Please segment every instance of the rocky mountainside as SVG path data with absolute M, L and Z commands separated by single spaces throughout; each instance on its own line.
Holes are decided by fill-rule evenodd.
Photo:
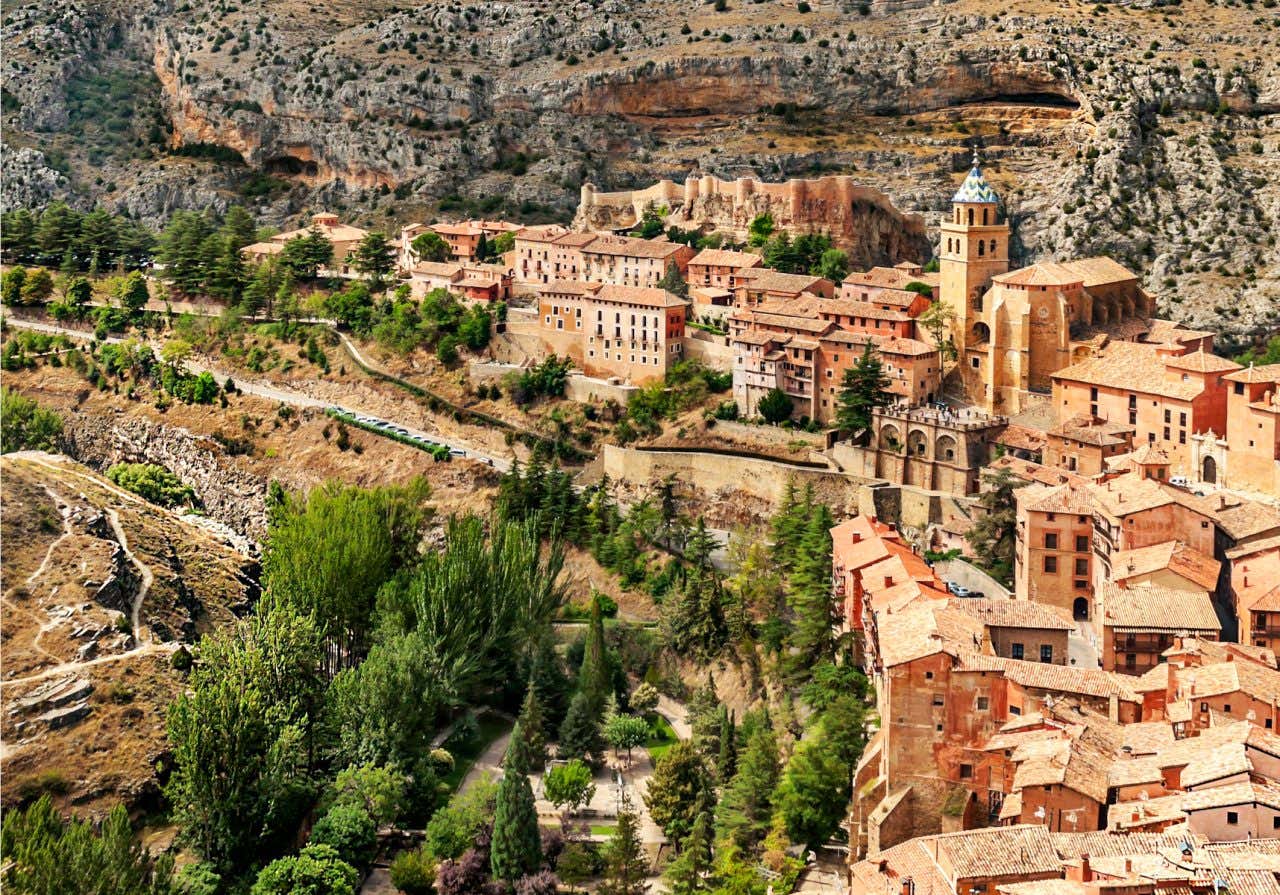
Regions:
M 246 611 L 257 594 L 257 563 L 195 525 L 120 489 L 87 468 L 56 454 L 6 454 L 0 462 L 3 496 L 0 530 L 6 547 L 2 573 L 5 665 L 0 687 L 7 710 L 0 722 L 0 770 L 5 775 L 4 802 L 8 806 L 46 792 L 88 814 L 122 799 L 135 808 L 157 793 L 156 776 L 165 754 L 164 709 L 184 685 L 173 655 L 200 635 Z
M 274 222 L 324 204 L 355 220 L 388 227 L 432 214 L 569 219 L 584 180 L 603 190 L 624 189 L 696 171 L 726 178 L 848 173 L 934 223 L 976 146 L 1015 223 L 1022 260 L 1107 253 L 1143 272 L 1164 313 L 1241 338 L 1280 325 L 1280 184 L 1280 72 L 1274 2 L 1143 0 L 1099 4 L 1060 0 L 919 2 L 915 0 L 740 0 L 703 4 L 663 0 L 403 3 L 384 0 L 305 2 L 33 0 L 7 10 L 3 24 L 4 204 L 35 203 L 57 196 L 124 209 L 153 222 L 177 207 L 215 207 L 243 201 Z

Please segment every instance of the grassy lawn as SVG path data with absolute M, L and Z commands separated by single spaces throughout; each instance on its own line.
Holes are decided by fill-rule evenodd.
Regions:
M 455 762 L 453 771 L 444 777 L 443 781 L 451 792 L 455 791 L 480 756 L 492 743 L 511 729 L 510 723 L 504 719 L 493 714 L 485 713 L 479 717 L 477 727 L 473 735 L 460 731 L 446 740 L 443 746 L 453 757 Z
M 600 825 L 591 825 L 590 829 L 591 835 L 612 836 L 616 829 L 616 825 L 606 824 L 602 824 Z
M 678 741 L 676 734 L 666 719 L 659 714 L 654 713 L 646 717 L 650 725 L 650 738 L 644 745 L 655 765 L 660 757 Z

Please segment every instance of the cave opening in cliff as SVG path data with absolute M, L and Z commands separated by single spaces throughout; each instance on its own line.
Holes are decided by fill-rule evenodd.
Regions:
M 997 104 L 1060 108 L 1074 110 L 1079 109 L 1080 103 L 1072 97 L 1050 92 L 1015 92 L 1011 93 L 996 93 L 974 98 L 958 105 L 985 104 Z
M 292 176 L 316 176 L 318 172 L 318 166 L 315 161 L 304 160 L 288 155 L 283 155 L 270 158 L 266 160 L 265 165 L 266 172 L 273 175 Z

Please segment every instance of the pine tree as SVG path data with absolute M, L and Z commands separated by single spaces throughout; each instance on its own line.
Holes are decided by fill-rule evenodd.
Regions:
M 872 345 L 868 342 L 861 357 L 845 371 L 837 403 L 836 422 L 841 429 L 850 433 L 866 432 L 871 429 L 873 409 L 890 404 L 891 395 L 887 391 L 889 381 L 883 370 L 879 355 L 872 353 Z
M 772 808 L 772 796 L 777 784 L 780 771 L 776 738 L 766 719 L 750 735 L 737 772 L 723 790 L 716 814 L 717 838 L 722 841 L 731 841 L 744 850 L 751 850 L 767 832 Z
M 494 877 L 510 883 L 537 870 L 541 861 L 541 842 L 534 797 L 527 775 L 518 768 L 519 760 L 509 748 L 503 777 L 497 794 L 490 854 L 491 869 Z
M 605 874 L 597 889 L 598 895 L 642 895 L 645 891 L 645 879 L 648 869 L 639 835 L 639 824 L 637 815 L 631 805 L 629 798 L 624 795 L 623 805 L 618 815 L 617 825 L 605 849 Z
M 788 601 L 793 618 L 793 625 L 788 642 L 789 650 L 786 663 L 790 679 L 799 681 L 808 677 L 813 667 L 823 660 L 829 660 L 834 652 L 835 636 L 833 630 L 837 620 L 837 607 L 831 587 L 830 529 L 833 521 L 825 506 L 817 505 L 812 511 L 798 550 L 798 556 L 789 584 Z
M 546 720 L 535 682 L 531 678 L 526 689 L 526 693 L 517 722 L 521 735 L 524 753 L 529 763 L 530 773 L 541 768 L 546 764 L 546 739 L 545 730 Z M 516 737 L 513 730 L 513 742 Z
M 590 764 L 596 764 L 605 751 L 597 712 L 593 708 L 589 699 L 581 692 L 574 696 L 560 729 L 557 756 L 561 759 L 579 758 Z
M 543 766 L 532 751 L 528 738 L 524 735 L 522 722 L 518 719 L 513 727 L 505 760 L 504 771 L 509 772 L 527 774 L 540 770 Z
M 707 885 L 704 875 L 709 871 L 711 864 L 711 820 L 709 812 L 702 812 L 698 816 L 689 835 L 681 846 L 680 854 L 668 865 L 665 874 L 672 895 L 693 895 L 706 889 Z
M 541 729 L 544 735 L 544 743 L 555 735 L 567 712 L 570 696 L 571 684 L 549 632 L 544 631 L 533 648 L 529 674 L 530 688 L 535 691 L 543 716 Z

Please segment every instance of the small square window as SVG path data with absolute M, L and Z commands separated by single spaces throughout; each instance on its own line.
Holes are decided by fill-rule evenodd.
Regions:
M 932 680 L 934 677 L 934 673 L 931 671 L 926 671 L 925 676 L 926 680 Z
M 986 711 L 989 707 L 989 699 L 985 696 L 978 696 L 976 702 L 976 708 L 980 711 Z
M 959 767 L 959 773 L 960 779 L 971 779 L 973 775 L 973 769 L 971 764 L 961 764 Z
M 1227 823 L 1230 825 L 1234 825 L 1238 824 L 1239 820 L 1238 812 L 1228 811 L 1227 814 Z

